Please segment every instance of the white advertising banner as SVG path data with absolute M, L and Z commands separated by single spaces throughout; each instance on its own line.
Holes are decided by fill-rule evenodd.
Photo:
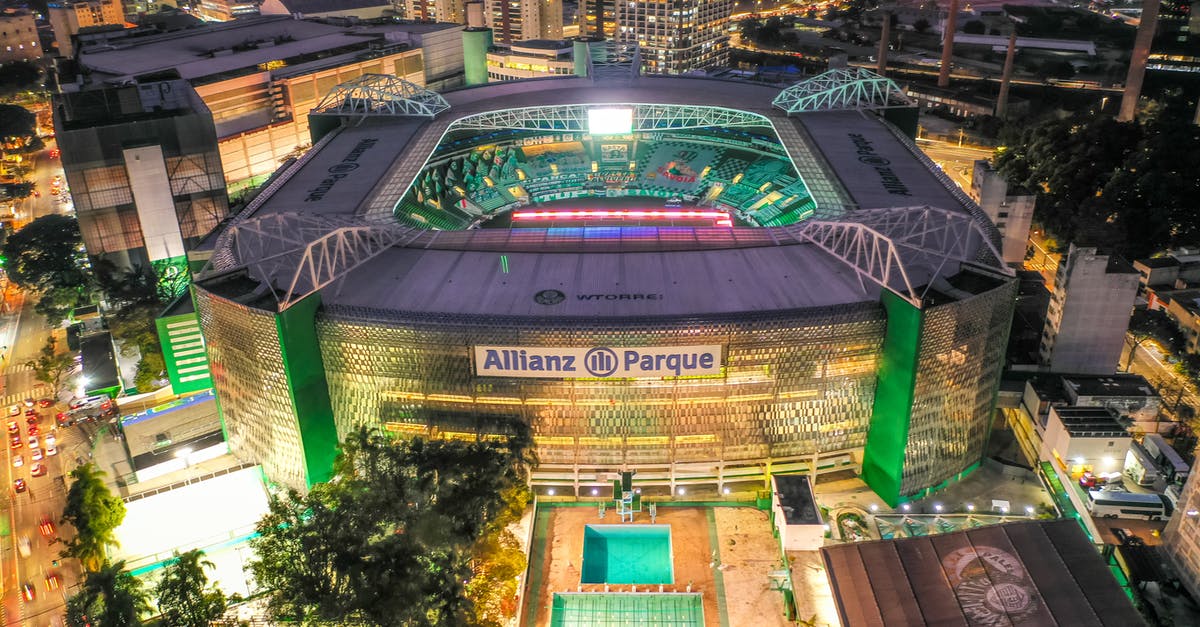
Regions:
M 475 374 L 481 376 L 535 378 L 649 378 L 714 375 L 720 374 L 722 366 L 722 347 L 718 345 L 697 345 L 693 346 L 647 347 L 582 347 L 578 348 L 491 346 L 475 346 L 473 350 Z

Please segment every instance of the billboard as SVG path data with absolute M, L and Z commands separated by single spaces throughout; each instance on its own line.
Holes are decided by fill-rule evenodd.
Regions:
M 722 368 L 722 347 L 718 345 L 695 345 L 659 347 L 541 347 L 473 346 L 474 372 L 478 376 L 529 378 L 648 378 L 719 375 Z

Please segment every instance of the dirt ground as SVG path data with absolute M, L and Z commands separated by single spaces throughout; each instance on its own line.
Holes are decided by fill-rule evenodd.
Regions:
M 774 538 L 767 513 L 754 508 L 744 507 L 740 508 L 722 507 L 714 510 L 717 525 L 720 550 L 720 564 L 726 601 L 725 605 L 729 625 L 752 625 L 756 627 L 784 626 L 790 624 L 785 620 L 783 594 L 773 588 L 770 573 L 783 569 L 778 541 Z
M 719 551 L 711 542 L 709 508 L 664 506 L 658 508 L 656 524 L 671 525 L 674 584 L 662 586 L 663 591 L 685 592 L 689 589 L 702 595 L 706 627 L 721 626 L 721 604 L 725 605 L 728 625 L 784 626 L 782 593 L 770 589 L 769 572 L 779 569 L 780 559 L 778 543 L 773 537 L 766 514 L 752 508 L 712 508 Z M 552 509 L 546 537 L 547 547 L 542 565 L 542 583 L 531 602 L 536 606 L 536 626 L 550 626 L 550 609 L 554 592 L 583 591 L 605 591 L 605 585 L 580 583 L 584 526 L 590 524 L 620 524 L 611 508 L 602 520 L 594 507 L 561 507 Z M 611 592 L 633 592 L 634 585 L 608 585 Z M 634 523 L 650 524 L 649 514 L 644 511 L 635 517 Z M 721 575 L 725 595 L 722 603 L 717 600 L 721 589 L 716 582 L 716 573 Z M 642 585 L 637 591 L 657 592 L 659 587 Z

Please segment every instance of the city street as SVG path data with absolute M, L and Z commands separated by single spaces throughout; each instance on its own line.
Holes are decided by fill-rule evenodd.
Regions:
M 1189 406 L 1196 410 L 1200 409 L 1200 399 L 1185 383 L 1184 379 L 1178 375 L 1170 364 L 1165 363 L 1165 357 L 1153 346 L 1146 342 L 1138 347 L 1128 371 L 1142 376 L 1154 386 L 1162 398 L 1162 405 L 1171 413 L 1175 413 L 1175 408 L 1179 405 Z M 1127 341 L 1123 350 L 1120 364 L 1124 366 L 1128 360 L 1130 342 Z
M 26 179 L 35 184 L 35 194 L 20 201 L 17 207 L 17 227 L 40 217 L 54 213 L 67 212 L 70 206 L 70 196 L 64 192 L 58 195 L 52 193 L 55 176 L 59 177 L 59 190 L 66 190 L 66 184 L 60 159 L 51 157 L 51 152 L 57 149 L 56 140 L 48 137 L 44 139 L 46 145 L 44 149 L 32 155 L 32 168 Z
M 45 408 L 36 407 L 40 451 L 46 452 L 45 436 L 56 432 L 58 454 L 39 460 L 46 472 L 33 477 L 33 457 L 24 399 L 41 399 L 50 395 L 50 390 L 38 381 L 26 363 L 35 357 L 51 331 L 42 316 L 33 313 L 31 306 L 0 317 L 0 341 L 4 342 L 5 383 L 1 410 L 6 422 L 15 421 L 21 443 L 19 448 L 6 447 L 7 488 L 8 500 L 0 526 L 10 532 L 0 536 L 0 580 L 7 625 L 24 625 L 34 627 L 60 624 L 53 621 L 63 614 L 66 590 L 78 580 L 78 569 L 74 560 L 60 560 L 59 521 L 65 501 L 64 475 L 72 466 L 73 454 L 87 449 L 86 439 L 79 427 L 63 430 L 55 430 L 55 414 L 66 409 L 62 402 Z M 9 416 L 12 404 L 20 404 L 18 416 Z M 14 482 L 21 479 L 26 489 L 17 493 Z M 39 528 L 46 518 L 54 527 Z M 21 466 L 13 466 L 19 456 Z

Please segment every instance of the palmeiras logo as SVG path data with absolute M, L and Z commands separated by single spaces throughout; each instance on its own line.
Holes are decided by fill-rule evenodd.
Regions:
M 534 301 L 539 304 L 544 305 L 556 305 L 562 302 L 566 299 L 566 295 L 562 291 L 552 289 L 540 291 L 534 295 Z
M 596 377 L 607 377 L 613 374 L 617 369 L 619 362 L 616 352 L 611 349 L 604 347 L 597 347 L 589 350 L 584 356 L 583 362 L 587 372 Z

